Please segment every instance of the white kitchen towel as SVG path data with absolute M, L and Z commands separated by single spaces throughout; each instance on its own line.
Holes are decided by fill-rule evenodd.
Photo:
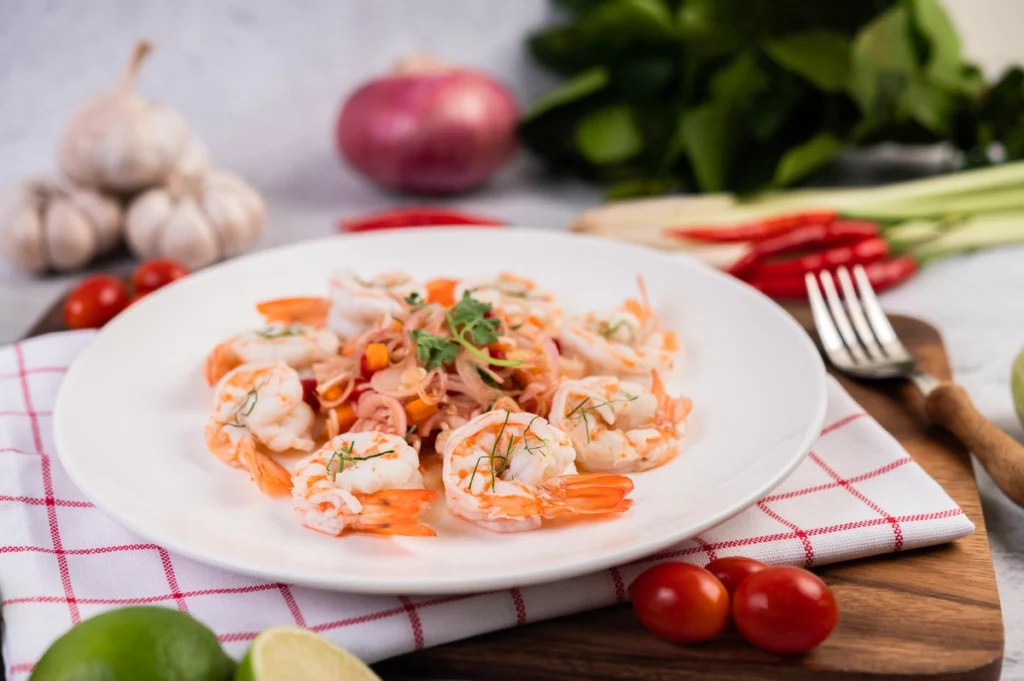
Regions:
M 947 542 L 969 534 L 974 526 L 953 500 L 910 458 L 905 450 L 855 403 L 835 381 L 829 381 L 827 424 L 807 460 L 772 493 L 730 520 L 668 550 L 633 563 L 557 583 L 471 595 L 420 597 L 343 594 L 265 582 L 203 565 L 140 539 L 97 510 L 70 482 L 55 453 L 50 420 L 58 389 L 68 366 L 93 337 L 91 331 L 49 335 L 0 349 L 0 604 L 3 620 L 3 654 L 9 681 L 25 679 L 44 650 L 73 624 L 103 611 L 132 604 L 156 604 L 188 612 L 212 628 L 230 653 L 239 657 L 257 632 L 271 625 L 296 624 L 318 631 L 370 662 L 481 633 L 623 602 L 631 579 L 658 561 L 679 560 L 702 564 L 715 557 L 744 554 L 774 564 L 816 565 Z

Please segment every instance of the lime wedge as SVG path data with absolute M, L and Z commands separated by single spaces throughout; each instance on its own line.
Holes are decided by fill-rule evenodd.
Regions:
M 315 633 L 303 628 L 282 626 L 266 629 L 256 637 L 235 674 L 235 681 L 322 681 L 328 679 L 340 681 L 382 681 L 367 665 L 352 654 Z

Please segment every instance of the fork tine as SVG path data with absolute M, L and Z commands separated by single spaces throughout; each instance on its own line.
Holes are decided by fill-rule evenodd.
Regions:
M 831 273 L 826 270 L 819 273 L 819 277 L 833 318 L 842 338 L 855 362 L 862 363 L 867 362 L 867 357 L 859 342 L 836 290 Z
M 909 354 L 898 338 L 878 300 L 862 265 L 857 265 L 854 269 L 854 276 L 856 280 L 865 312 L 870 325 L 877 339 L 885 352 L 891 359 L 903 360 L 911 358 Z
M 835 364 L 853 364 L 852 359 L 838 332 L 822 296 L 817 280 L 813 274 L 807 273 L 804 277 L 813 318 L 818 335 L 824 349 Z
M 850 318 L 857 333 L 869 356 L 874 360 L 884 360 L 885 356 L 875 337 L 873 332 L 866 319 L 848 270 L 845 266 L 837 269 L 837 275 L 843 292 L 843 296 Z

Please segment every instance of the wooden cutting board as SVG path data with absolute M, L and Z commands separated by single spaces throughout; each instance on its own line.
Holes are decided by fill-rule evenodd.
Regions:
M 995 681 L 999 677 L 1003 651 L 1003 631 L 1000 605 L 981 507 L 969 458 L 961 446 L 942 432 L 926 427 L 919 415 L 920 400 L 911 387 L 900 385 L 862 385 L 840 377 L 842 384 L 861 405 L 903 444 L 916 461 L 946 489 L 978 527 L 972 535 L 945 546 L 849 562 L 815 570 L 832 586 L 840 607 L 840 622 L 831 637 L 811 654 L 800 658 L 781 658 L 764 653 L 743 642 L 733 631 L 708 644 L 680 646 L 655 638 L 641 627 L 627 604 L 498 632 L 390 659 L 374 666 L 382 676 L 473 681 L 593 681 L 599 679 L 658 681 L 709 680 L 752 681 L 816 679 L 856 680 L 871 679 Z M 896 330 L 926 370 L 942 378 L 949 378 L 949 365 L 940 336 L 933 327 L 913 318 L 895 317 Z M 59 305 L 32 329 L 30 336 L 64 329 Z M 806 327 L 809 323 L 808 311 L 798 306 L 790 310 Z

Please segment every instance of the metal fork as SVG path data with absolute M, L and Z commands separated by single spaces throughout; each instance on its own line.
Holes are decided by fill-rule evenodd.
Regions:
M 1019 505 L 1024 506 L 1024 447 L 980 414 L 963 388 L 953 383 L 942 381 L 916 368 L 916 362 L 899 339 L 880 304 L 862 266 L 853 268 L 853 277 L 844 266 L 837 269 L 840 293 L 830 271 L 806 275 L 805 280 L 813 318 L 824 353 L 838 370 L 859 378 L 870 379 L 902 378 L 910 380 L 924 396 L 924 411 L 929 420 L 951 432 L 977 457 L 999 487 Z

